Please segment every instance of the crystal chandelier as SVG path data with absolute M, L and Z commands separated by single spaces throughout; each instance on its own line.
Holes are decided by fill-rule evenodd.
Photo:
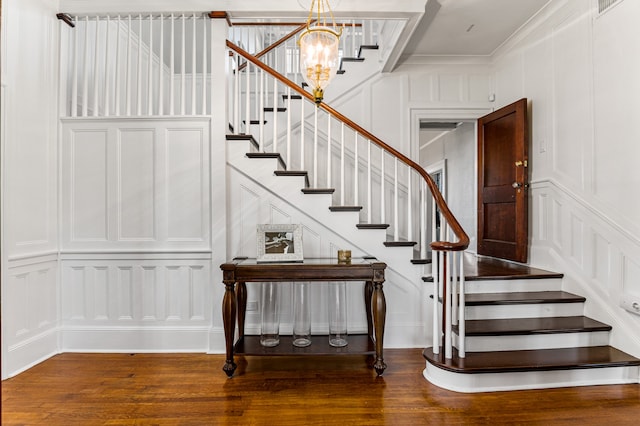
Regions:
M 336 30 L 335 20 L 329 4 L 329 0 L 312 0 L 307 21 L 307 26 L 300 36 L 298 42 L 300 49 L 301 72 L 306 82 L 312 89 L 316 104 L 320 103 L 323 99 L 324 89 L 329 83 L 337 72 L 339 56 L 339 40 L 343 29 Z M 330 27 L 327 23 L 327 12 L 330 17 Z M 312 18 L 316 12 L 316 18 L 312 27 Z

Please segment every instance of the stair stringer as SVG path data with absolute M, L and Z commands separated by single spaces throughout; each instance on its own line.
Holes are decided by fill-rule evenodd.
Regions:
M 354 231 L 363 234 L 356 244 L 345 235 L 346 227 L 335 223 L 350 221 L 354 229 L 358 214 L 353 212 L 330 213 L 328 209 L 327 197 L 320 195 L 303 195 L 299 188 L 304 182 L 304 177 L 273 177 L 273 159 L 252 159 L 244 158 L 251 166 L 251 175 L 238 166 L 238 158 L 233 159 L 234 155 L 230 153 L 228 163 L 230 193 L 237 192 L 230 197 L 240 197 L 238 189 L 242 185 L 243 190 L 270 199 L 259 208 L 274 211 L 281 218 L 289 218 L 296 223 L 302 223 L 306 235 L 313 238 L 320 234 L 331 242 L 323 244 L 322 256 L 330 256 L 339 248 L 352 248 L 353 256 L 372 255 L 371 251 L 363 250 L 360 246 L 380 245 L 384 251 L 399 251 L 409 256 L 407 248 L 387 248 L 382 245 L 383 231 L 378 230 Z M 385 276 L 384 291 L 386 296 L 387 312 L 384 346 L 397 348 L 410 347 L 424 347 L 425 341 L 429 341 L 431 328 L 425 325 L 431 316 L 431 304 L 427 302 L 430 286 L 421 285 L 422 267 L 411 264 L 408 257 L 402 258 L 402 265 L 406 266 L 406 270 L 399 274 L 393 265 L 399 263 L 384 254 L 376 257 L 388 265 Z M 243 255 L 254 256 L 250 249 L 255 246 L 255 233 L 255 223 L 253 227 L 245 225 L 247 229 L 246 235 L 242 237 L 234 236 L 235 231 L 229 231 L 230 239 L 244 238 L 249 251 L 238 249 L 238 242 L 229 241 L 229 253 L 238 256 Z M 357 320 L 352 324 L 350 319 L 350 331 L 360 332 L 366 331 L 364 306 L 361 300 L 361 290 L 355 290 L 356 308 L 349 314 Z M 259 334 L 259 316 L 256 312 L 248 311 L 246 327 L 247 334 Z M 235 200 L 230 200 L 229 205 L 231 222 L 230 227 L 238 227 L 241 220 L 234 212 L 238 212 Z M 331 224 L 323 223 L 314 212 L 321 209 L 336 216 Z M 280 331 L 285 335 L 292 330 L 286 309 Z M 313 325 L 314 332 L 323 332 L 326 327 L 321 317 L 319 323 L 316 318 Z M 294 195 L 299 195 L 310 205 L 303 209 L 296 205 Z M 267 177 L 275 180 L 274 187 L 270 187 Z M 229 145 L 243 145 L 248 148 L 244 143 L 233 141 Z M 312 257 L 313 253 L 307 253 L 305 248 L 305 257 Z M 294 187 L 287 191 L 284 187 Z M 288 296 L 284 296 L 284 300 L 289 300 Z M 262 214 L 263 218 L 270 214 Z M 351 328 L 355 323 L 355 330 Z

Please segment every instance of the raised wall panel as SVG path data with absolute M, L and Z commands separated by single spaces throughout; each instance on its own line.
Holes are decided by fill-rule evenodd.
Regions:
M 468 91 L 467 100 L 471 102 L 487 102 L 491 91 L 491 77 L 487 74 L 471 74 L 468 78 Z
M 93 318 L 96 320 L 105 320 L 109 319 L 109 276 L 107 267 L 100 266 L 100 267 L 93 267 L 94 281 L 94 311 Z
M 205 289 L 208 284 L 208 276 L 203 266 L 190 266 L 188 269 L 189 277 L 188 281 L 189 285 L 189 290 L 188 294 L 190 303 L 189 308 L 189 320 L 194 321 L 204 321 L 206 318 L 207 307 L 210 306 L 211 301 L 208 301 Z
M 13 301 L 11 305 L 5 305 L 6 312 L 5 314 L 7 319 L 12 319 L 9 321 L 5 321 L 7 328 L 7 336 L 10 342 L 15 342 L 17 338 L 29 332 L 28 316 L 29 314 L 28 293 L 29 285 L 29 273 L 21 273 L 10 277 L 5 294 L 6 299 Z
M 182 319 L 183 307 L 183 301 L 188 290 L 187 284 L 189 283 L 183 278 L 183 271 L 181 267 L 166 267 L 167 307 L 167 311 L 166 320 L 171 321 L 178 321 Z
M 563 215 L 562 208 L 563 206 L 561 202 L 556 199 L 554 199 L 551 205 L 551 211 L 550 215 L 551 223 L 551 234 L 552 242 L 556 245 L 558 249 L 563 249 L 563 240 L 562 213 Z
M 623 256 L 623 294 L 632 295 L 640 297 L 640 264 L 634 259 L 628 256 Z
M 133 320 L 133 268 L 130 266 L 119 266 L 117 269 L 117 288 L 118 288 L 116 304 L 118 308 L 118 313 L 117 320 Z
M 141 274 L 141 299 L 140 301 L 142 305 L 141 312 L 141 318 L 145 321 L 154 321 L 159 319 L 158 310 L 158 300 L 160 291 L 157 273 L 157 268 L 153 266 L 143 266 L 138 270 Z
M 437 76 L 432 74 L 412 74 L 409 79 L 409 100 L 415 102 L 430 102 L 434 101 L 434 93 L 433 88 L 434 84 L 434 80 L 437 80 Z
M 93 131 L 77 131 L 72 133 L 71 150 L 71 189 L 71 205 L 70 220 L 72 228 L 72 240 L 89 240 L 106 241 L 108 225 L 107 216 L 107 129 L 101 129 Z
M 118 158 L 119 166 L 118 183 L 119 231 L 118 240 L 153 240 L 157 237 L 155 233 L 156 217 L 155 199 L 156 189 L 155 152 L 155 131 L 148 129 L 141 130 L 133 129 L 123 129 L 120 133 L 118 148 Z
M 582 220 L 578 217 L 572 214 L 571 213 L 570 220 L 570 243 L 571 255 L 576 262 L 581 266 L 583 266 L 584 241 L 584 225 Z
M 463 101 L 463 90 L 464 84 L 462 75 L 456 74 L 440 74 L 438 79 L 439 83 L 439 89 L 438 100 L 441 102 L 453 102 L 458 103 Z
M 63 275 L 63 292 L 69 294 L 68 303 L 68 312 L 63 303 L 63 309 L 64 315 L 72 320 L 85 320 L 87 307 L 86 302 L 86 286 L 87 280 L 85 267 L 73 267 L 67 273 Z
M 592 266 L 592 278 L 602 286 L 603 290 L 608 291 L 610 284 L 611 286 L 610 280 L 611 270 L 610 266 L 611 262 L 611 243 L 604 237 L 598 233 L 594 232 L 593 237 Z
M 187 239 L 202 240 L 206 210 L 205 206 L 208 200 L 208 194 L 204 191 L 206 187 L 205 182 L 207 177 L 205 168 L 207 151 L 204 146 L 209 142 L 204 139 L 204 133 L 202 129 L 168 129 L 166 133 L 166 169 L 168 224 L 168 239 L 182 240 Z

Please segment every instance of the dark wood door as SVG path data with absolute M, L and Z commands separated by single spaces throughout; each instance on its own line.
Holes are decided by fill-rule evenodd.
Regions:
M 478 119 L 478 254 L 526 263 L 528 254 L 528 142 L 527 99 L 523 99 Z

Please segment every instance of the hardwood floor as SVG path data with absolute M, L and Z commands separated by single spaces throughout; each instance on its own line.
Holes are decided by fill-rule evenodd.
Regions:
M 15 377 L 2 382 L 2 425 L 130 425 L 134 424 L 185 425 L 378 425 L 459 424 L 636 425 L 640 414 L 640 384 L 477 394 L 460 394 L 435 387 L 423 378 L 424 359 L 420 349 L 385 350 L 387 369 L 379 379 L 362 356 L 294 357 L 238 357 L 239 366 L 233 379 L 228 379 L 222 369 L 224 355 L 186 354 L 65 354 L 56 356 Z

